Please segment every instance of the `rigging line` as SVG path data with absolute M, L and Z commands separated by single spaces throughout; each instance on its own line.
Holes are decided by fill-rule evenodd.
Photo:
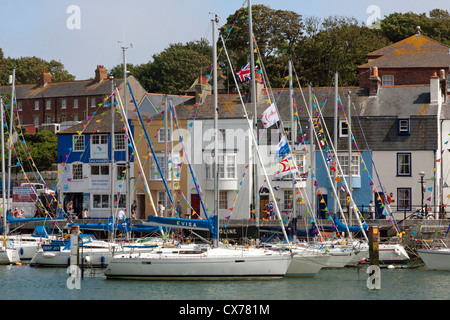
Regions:
M 326 161 L 323 154 L 321 146 L 319 145 L 320 153 L 325 165 L 326 171 L 327 169 L 327 174 L 330 181 L 330 184 L 332 188 L 334 194 L 336 195 L 337 193 L 336 189 L 335 189 L 333 181 L 329 172 L 328 166 L 326 165 Z M 339 207 L 340 212 L 341 212 L 350 237 L 351 237 L 351 233 L 349 231 L 348 226 L 345 220 L 345 216 L 343 214 L 343 210 L 341 205 L 339 201 L 337 203 Z M 308 116 L 310 121 L 314 120 L 313 119 L 312 114 L 311 115 L 308 106 L 307 108 Z M 294 72 L 300 89 L 301 89 L 300 80 L 299 82 L 298 76 L 294 68 Z M 317 133 L 313 125 L 313 131 L 316 138 L 318 141 L 317 134 Z M 300 90 L 301 93 L 304 101 L 306 101 L 305 96 L 304 98 L 303 90 Z M 310 141 L 313 142 L 314 137 L 310 137 Z M 310 146 L 314 145 L 310 142 Z M 313 152 L 312 149 L 311 152 Z M 314 214 L 313 217 L 315 216 Z
M 193 169 L 189 160 L 189 157 L 185 146 L 183 140 L 178 123 L 177 118 L 175 115 L 175 109 L 169 101 L 169 110 L 171 111 L 173 120 L 178 132 L 179 138 L 183 149 L 185 153 L 185 157 L 192 176 L 193 177 L 193 181 L 199 196 L 201 203 L 203 209 L 206 217 L 208 220 L 208 216 L 207 213 L 203 199 L 202 195 L 201 197 L 202 192 L 200 192 L 197 182 L 196 176 L 194 174 Z
M 265 67 L 255 38 L 253 38 L 255 45 L 256 50 L 260 61 L 263 78 L 267 83 L 268 96 L 270 103 L 273 99 L 276 111 L 280 115 L 277 104 L 277 99 L 275 99 L 273 91 L 271 87 Z M 317 226 L 317 221 L 315 220 L 315 216 L 313 211 L 311 202 L 307 193 L 305 189 L 297 186 L 298 189 L 301 189 L 302 195 L 307 201 L 307 206 L 309 206 L 310 214 L 314 222 Z M 298 168 L 295 158 L 295 153 L 294 155 L 295 150 L 291 150 L 293 162 L 295 167 Z M 283 121 L 280 121 L 281 131 L 282 129 L 283 134 L 286 132 Z M 294 134 L 291 127 L 291 139 L 294 137 Z M 278 129 L 280 129 L 278 123 L 276 125 Z M 293 175 L 293 179 L 296 179 L 294 173 Z M 300 125 L 300 131 L 302 128 L 301 123 Z M 298 136 L 296 131 L 295 136 Z M 289 144 L 289 150 L 291 147 Z M 284 89 L 282 87 L 282 92 Z M 322 235 L 319 233 L 320 237 Z
M 172 193 L 171 193 L 164 175 L 158 162 L 156 154 L 153 148 L 153 144 L 150 140 L 149 136 L 144 124 L 139 108 L 135 99 L 134 94 L 131 88 L 131 86 L 129 82 L 127 82 L 128 88 L 130 93 L 138 115 L 142 128 L 143 128 L 146 139 L 150 148 L 159 172 L 161 177 L 164 184 L 164 186 L 170 201 L 173 207 L 174 206 L 175 208 L 175 205 Z M 205 211 L 205 215 L 207 215 L 206 210 Z
M 374 169 L 379 183 L 383 193 L 385 201 L 388 206 L 389 210 L 394 222 L 394 226 L 396 227 L 396 230 L 399 234 L 400 230 L 399 227 L 390 207 L 390 205 L 387 200 L 387 195 L 384 188 L 379 175 L 375 164 L 373 158 L 371 149 L 370 149 L 365 135 L 358 115 L 355 109 L 355 114 L 361 131 L 362 133 L 363 139 L 365 143 L 367 149 Z
M 44 224 L 47 220 L 47 218 L 51 218 L 48 220 L 53 220 L 53 218 L 51 214 L 47 211 L 42 201 L 41 197 L 37 194 L 37 190 L 34 188 L 32 188 L 34 193 L 36 196 L 39 203 L 39 208 L 44 208 L 44 211 L 45 217 Z M 16 162 L 16 165 L 20 166 L 21 170 L 25 173 L 24 167 L 23 165 L 23 161 L 20 161 L 20 158 L 18 158 L 18 165 Z M 51 200 L 48 204 L 47 206 L 50 207 L 50 206 L 55 199 L 53 195 Z M 17 133 L 16 129 L 14 127 L 9 130 L 9 132 Z M 38 173 L 41 178 L 40 182 L 44 180 L 43 179 L 39 172 Z M 33 161 L 33 165 L 36 169 L 37 171 L 37 168 L 34 163 L 34 159 Z M 14 144 L 11 144 L 11 147 L 14 148 Z M 3 125 L 8 128 L 6 123 Z M 61 230 L 58 225 L 57 227 L 61 232 Z M 11 142 L 13 142 L 11 138 L 9 138 Z M 16 158 L 17 157 L 19 155 L 15 154 Z M 27 177 L 28 183 L 30 183 L 28 179 Z M 44 187 L 47 187 L 46 183 Z M 23 135 L 21 131 L 22 137 Z M 20 124 L 19 127 L 20 129 Z M 11 137 L 11 133 L 10 136 Z
M 264 168 L 264 164 L 261 155 L 257 146 L 257 141 L 254 134 L 253 129 L 249 130 L 254 146 L 256 149 L 259 161 L 264 173 L 267 182 L 269 186 L 269 191 L 273 199 L 276 199 L 271 186 L 270 181 Z M 291 245 L 288 239 L 285 228 L 282 222 L 282 218 L 277 204 L 274 200 L 274 207 L 275 207 L 283 234 L 288 244 L 291 249 Z M 241 93 L 237 84 L 236 76 L 233 72 L 233 77 L 240 99 L 247 122 L 250 124 L 250 119 L 249 119 L 247 111 L 243 102 Z M 225 51 L 230 67 L 232 67 L 231 63 L 226 47 L 224 46 Z M 222 41 L 223 43 L 223 37 L 221 36 Z M 256 113 L 254 116 L 256 119 Z
M 352 192 L 349 188 L 347 181 L 345 180 L 344 173 L 340 164 L 335 147 L 331 142 L 331 136 L 329 144 L 333 146 L 332 147 L 333 151 L 336 156 L 336 161 L 342 174 L 343 182 L 348 192 L 348 197 L 355 207 L 355 215 L 362 231 L 365 236 L 365 232 L 362 225 L 358 215 L 356 213 L 358 210 L 356 203 L 353 198 Z M 329 136 L 329 132 L 324 119 L 322 110 L 326 107 L 324 105 L 321 110 L 318 101 L 316 94 L 315 96 L 315 100 L 318 106 L 318 113 L 321 118 L 323 123 L 322 125 L 326 130 L 326 131 Z M 351 159 L 349 159 L 348 174 L 349 179 L 351 179 Z M 337 198 L 338 195 L 333 182 L 329 182 L 333 185 L 333 190 Z M 341 211 L 344 222 L 347 226 L 347 230 L 349 231 L 345 216 Z M 328 170 L 328 166 L 325 162 L 325 165 L 330 176 L 332 175 Z M 339 202 L 340 210 L 343 210 L 340 204 Z M 318 140 L 317 133 L 315 132 L 317 140 Z M 322 152 L 321 146 L 319 144 L 321 150 L 321 154 Z
M 155 214 L 157 210 L 155 206 L 145 174 L 145 172 L 140 159 L 138 150 L 134 140 L 128 120 L 120 95 L 118 93 L 117 88 L 116 86 L 117 95 L 116 95 L 119 102 L 120 111 L 122 112 L 122 115 L 125 119 L 125 124 L 129 135 L 129 139 L 136 154 L 135 153 L 135 158 L 137 159 L 139 166 L 143 176 L 143 180 L 147 190 L 154 212 Z M 127 191 L 131 193 L 131 189 Z M 111 112 L 113 112 L 113 109 L 111 109 Z
M 275 99 L 273 91 L 271 87 L 270 82 L 267 78 L 268 76 L 261 58 L 260 51 L 257 46 L 256 39 L 253 37 L 254 42 L 256 51 L 257 51 L 261 66 L 260 69 L 262 72 L 263 79 L 267 84 L 267 91 L 269 102 L 275 101 L 273 103 L 278 114 L 281 115 L 278 108 L 277 103 L 278 99 Z M 295 187 L 301 190 L 301 194 L 307 201 L 307 208 L 309 205 L 310 214 L 314 222 L 317 226 L 317 221 L 315 220 L 315 216 L 313 211 L 311 202 L 307 193 L 302 187 L 297 186 Z M 280 126 L 277 122 L 276 126 L 279 131 L 281 126 L 282 135 L 285 135 L 286 130 L 283 122 L 280 117 Z M 292 160 L 297 170 L 298 167 L 295 158 L 294 150 L 291 150 L 291 146 L 289 144 L 289 149 L 291 152 Z M 295 137 L 292 131 L 291 127 L 291 138 Z M 292 174 L 294 180 L 296 179 L 295 174 Z M 322 236 L 319 230 L 319 234 L 322 238 Z M 283 87 L 282 91 L 285 89 Z M 293 193 L 293 198 L 295 196 Z M 301 124 L 300 127 L 301 130 Z M 294 134 L 297 135 L 297 133 Z

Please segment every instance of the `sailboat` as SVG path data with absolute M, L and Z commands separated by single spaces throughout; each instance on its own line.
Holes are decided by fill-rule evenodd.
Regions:
M 213 237 L 213 245 L 182 245 L 175 248 L 159 247 L 151 252 L 127 253 L 115 254 L 104 273 L 107 278 L 120 279 L 138 279 L 153 280 L 157 279 L 174 280 L 194 280 L 198 279 L 221 280 L 276 278 L 283 277 L 291 262 L 291 254 L 283 251 L 278 251 L 248 247 L 228 247 L 219 245 L 218 232 L 218 201 L 215 201 L 215 217 L 209 220 L 209 229 Z M 218 128 L 217 98 L 218 94 L 217 87 L 217 46 L 216 32 L 218 20 L 217 16 L 212 20 L 213 26 L 213 72 L 215 140 L 215 150 L 218 146 L 217 136 Z M 218 187 L 218 155 L 215 151 L 215 181 Z M 138 107 L 136 107 L 140 120 L 142 121 Z
M 450 270 L 450 248 L 448 248 L 446 244 L 442 241 L 440 247 L 432 247 L 427 245 L 424 249 L 417 249 L 418 254 L 425 264 L 428 269 L 437 270 Z
M 434 240 L 422 240 L 423 248 L 417 250 L 417 252 L 425 264 L 428 269 L 443 270 L 450 270 L 450 249 L 447 245 L 445 241 L 447 237 L 450 230 L 450 224 L 446 232 L 444 239 Z

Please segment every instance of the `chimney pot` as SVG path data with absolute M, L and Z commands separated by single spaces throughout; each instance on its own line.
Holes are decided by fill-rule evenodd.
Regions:
M 100 82 L 105 79 L 107 79 L 107 69 L 105 69 L 103 65 L 97 65 L 97 69 L 95 71 L 95 80 L 96 82 Z
M 49 83 L 50 83 L 52 79 L 52 74 L 47 71 L 43 71 L 40 76 L 40 80 L 39 84 L 42 88 L 43 87 Z

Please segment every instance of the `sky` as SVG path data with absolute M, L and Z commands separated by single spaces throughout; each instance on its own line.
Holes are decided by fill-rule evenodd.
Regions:
M 123 62 L 123 47 L 127 47 L 126 54 L 127 62 L 136 65 L 151 61 L 153 55 L 161 52 L 172 43 L 184 43 L 205 38 L 212 42 L 211 20 L 216 13 L 219 18 L 219 27 L 225 24 L 227 17 L 243 6 L 247 6 L 247 0 L 84 0 L 1 0 L 0 21 L 0 46 L 3 50 L 5 57 L 16 58 L 30 56 L 36 56 L 48 61 L 53 59 L 61 62 L 69 73 L 75 75 L 77 81 L 94 77 L 94 71 L 97 65 L 104 65 L 108 70 Z M 381 18 L 394 12 L 428 13 L 432 9 L 438 8 L 450 11 L 450 0 L 358 0 L 251 0 L 252 5 L 262 4 L 274 9 L 289 10 L 301 14 L 304 18 L 313 16 L 323 18 L 335 15 L 353 17 L 364 23 L 371 22 L 376 15 Z

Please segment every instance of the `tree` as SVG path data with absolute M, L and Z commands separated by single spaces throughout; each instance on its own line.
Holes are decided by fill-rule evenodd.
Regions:
M 28 156 L 31 156 L 36 167 L 41 171 L 52 170 L 52 165 L 57 162 L 57 136 L 52 132 L 45 129 L 34 134 L 23 133 L 23 140 L 26 141 L 27 152 L 23 147 L 16 147 L 15 150 L 17 154 L 17 159 L 19 159 L 24 167 L 25 171 L 30 170 L 36 170 L 36 168 L 27 165 L 27 160 Z M 18 171 L 21 167 L 16 167 Z
M 295 57 L 294 63 L 300 79 L 303 83 L 310 82 L 315 86 L 328 86 L 333 85 L 334 73 L 338 71 L 340 79 L 340 84 L 349 86 L 358 85 L 358 80 L 357 67 L 367 62 L 365 54 L 390 44 L 389 40 L 376 30 L 372 30 L 363 25 L 359 25 L 358 21 L 353 18 L 335 16 L 324 19 L 321 23 L 319 18 L 311 18 L 307 20 L 306 29 L 306 37 L 296 45 L 294 57 Z
M 412 12 L 402 13 L 393 13 L 385 17 L 381 22 L 381 31 L 391 42 L 397 42 L 411 36 L 416 33 L 416 27 L 420 25 L 420 30 L 422 34 L 446 45 L 450 45 L 450 16 L 448 11 L 440 9 L 434 9 L 429 12 L 429 17 L 424 13 L 417 14 Z
M 252 5 L 252 19 L 253 33 L 255 41 L 254 47 L 257 51 L 255 58 L 256 64 L 264 65 L 272 86 L 280 86 L 284 81 L 283 79 L 287 70 L 287 62 L 292 53 L 294 46 L 302 39 L 303 27 L 302 16 L 296 12 L 283 10 L 275 10 L 263 5 Z M 241 8 L 227 18 L 227 23 L 220 28 L 220 32 L 225 41 L 228 52 L 232 63 L 235 69 L 239 69 L 243 65 L 250 61 L 249 54 L 249 23 L 248 8 Z M 223 70 L 227 70 L 229 65 L 226 57 L 222 56 L 219 62 Z M 219 49 L 223 44 L 219 43 Z
M 192 41 L 185 44 L 178 43 L 169 45 L 165 50 L 158 54 L 153 55 L 152 60 L 145 64 L 135 66 L 127 64 L 127 68 L 148 92 L 175 94 L 184 94 L 185 90 L 189 89 L 195 80 L 201 73 L 206 75 L 211 65 L 212 49 L 205 38 L 199 41 Z M 123 77 L 123 64 L 112 68 L 111 73 L 116 77 Z
M 16 73 L 15 84 L 35 84 L 39 82 L 42 71 L 47 71 L 51 73 L 53 82 L 59 82 L 72 81 L 76 78 L 66 70 L 61 62 L 54 60 L 49 62 L 37 57 L 5 58 L 2 50 L 0 53 L 0 85 L 8 85 L 9 77 L 12 73 L 14 66 L 16 69 Z

